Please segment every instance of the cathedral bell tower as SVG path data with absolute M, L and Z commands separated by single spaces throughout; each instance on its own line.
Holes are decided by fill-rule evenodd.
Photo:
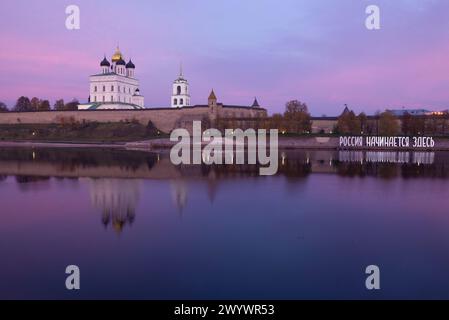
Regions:
M 182 65 L 180 67 L 180 72 L 178 77 L 173 83 L 172 93 L 171 100 L 171 107 L 174 108 L 181 108 L 186 106 L 190 106 L 190 96 L 188 80 L 184 79 Z

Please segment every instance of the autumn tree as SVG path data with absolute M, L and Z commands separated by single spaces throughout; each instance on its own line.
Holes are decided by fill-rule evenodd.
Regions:
M 360 134 L 362 130 L 361 129 L 361 122 L 359 118 L 355 115 L 354 111 L 350 110 L 346 106 L 344 111 L 340 116 L 337 121 L 337 124 L 336 129 L 338 133 L 343 134 Z
M 38 111 L 40 102 L 41 100 L 39 98 L 35 97 L 33 97 L 30 102 L 31 103 L 31 107 L 32 111 Z
M 284 118 L 282 114 L 276 113 L 272 115 L 269 120 L 269 128 L 272 129 L 276 129 L 280 131 L 281 132 L 285 132 L 286 130 L 286 128 Z
M 367 115 L 363 112 L 359 114 L 358 117 L 357 117 L 360 124 L 360 128 L 361 134 L 367 134 L 369 130 L 368 119 Z
M 50 102 L 47 100 L 41 100 L 38 106 L 37 112 L 38 111 L 50 111 Z
M 286 106 L 284 115 L 287 115 L 285 116 L 296 114 L 300 112 L 308 113 L 308 108 L 306 104 L 301 102 L 297 100 L 291 100 L 286 103 Z
M 285 125 L 288 131 L 292 133 L 303 133 L 310 132 L 312 124 L 310 114 L 309 114 L 307 105 L 297 100 L 292 100 L 286 103 L 286 108 L 284 113 L 284 117 Z
M 59 111 L 65 110 L 64 109 L 64 105 L 65 107 L 64 101 L 63 99 L 59 99 L 58 101 L 57 99 L 54 105 L 54 110 Z
M 380 135 L 391 136 L 397 135 L 399 133 L 400 129 L 399 125 L 398 120 L 391 112 L 387 111 L 382 113 L 379 116 L 379 124 L 378 122 L 379 129 L 379 133 Z
M 411 115 L 407 112 L 405 112 L 405 113 L 402 117 L 401 125 L 401 129 L 402 133 L 406 135 L 410 135 L 413 134 L 412 124 L 413 120 L 413 116 Z

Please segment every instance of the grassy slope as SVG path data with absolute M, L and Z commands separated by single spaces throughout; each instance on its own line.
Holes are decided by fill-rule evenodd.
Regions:
M 26 124 L 0 125 L 0 141 L 26 141 L 61 142 L 124 142 L 163 137 L 163 133 L 158 133 L 157 129 L 152 129 L 138 123 L 87 123 L 83 124 L 77 123 L 72 124 Z

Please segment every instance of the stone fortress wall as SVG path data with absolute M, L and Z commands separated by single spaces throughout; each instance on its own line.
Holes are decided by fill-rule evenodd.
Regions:
M 266 117 L 266 110 L 262 108 L 257 108 L 245 107 L 247 108 L 229 106 L 223 107 L 219 110 L 212 110 L 208 105 L 200 106 L 177 108 L 159 108 L 135 110 L 103 110 L 55 111 L 33 112 L 12 112 L 0 113 L 0 124 L 55 124 L 66 123 L 71 121 L 82 122 L 99 122 L 101 123 L 114 122 L 137 121 L 145 126 L 151 121 L 157 128 L 163 132 L 168 133 L 175 128 L 184 127 L 184 124 L 196 120 L 214 119 L 216 112 L 222 117 L 242 116 L 246 118 Z
M 108 110 L 78 111 L 55 111 L 33 112 L 12 112 L 0 113 L 0 124 L 50 124 L 67 122 L 71 121 L 84 122 L 101 122 L 99 123 L 114 122 L 137 121 L 146 126 L 150 120 L 160 130 L 167 133 L 176 128 L 185 126 L 185 123 L 195 120 L 199 120 L 210 119 L 210 111 L 208 106 L 197 106 L 195 107 L 171 108 L 159 108 L 135 110 Z M 254 118 L 265 117 L 267 114 L 265 109 L 244 109 L 240 108 L 226 107 L 220 116 L 226 118 L 236 117 L 249 118 Z M 322 131 L 326 133 L 331 132 L 337 123 L 337 119 L 326 119 L 312 118 L 312 133 L 318 133 Z

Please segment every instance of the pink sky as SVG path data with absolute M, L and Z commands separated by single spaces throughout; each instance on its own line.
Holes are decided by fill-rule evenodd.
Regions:
M 168 107 L 172 81 L 176 78 L 180 61 L 184 64 L 185 75 L 190 83 L 193 104 L 205 104 L 210 88 L 214 88 L 220 101 L 227 104 L 249 105 L 255 96 L 270 113 L 283 111 L 285 102 L 291 99 L 298 99 L 307 103 L 313 115 L 335 115 L 340 113 L 345 103 L 358 112 L 372 113 L 389 108 L 423 108 L 439 110 L 449 109 L 449 2 L 436 0 L 361 1 L 347 0 L 336 1 L 328 0 L 305 1 L 287 0 L 280 2 L 266 0 L 236 1 L 177 0 L 166 3 L 158 1 L 130 1 L 118 3 L 107 1 L 76 1 L 81 11 L 81 30 L 70 31 L 65 28 L 65 7 L 72 2 L 51 0 L 41 1 L 7 0 L 2 2 L 0 35 L 2 42 L 0 53 L 0 100 L 12 107 L 19 96 L 39 97 L 54 102 L 56 98 L 88 100 L 88 75 L 99 72 L 99 63 L 105 53 L 110 58 L 118 42 L 125 57 L 133 60 L 147 107 Z M 381 9 L 381 31 L 368 31 L 364 25 L 366 6 L 375 2 Z

